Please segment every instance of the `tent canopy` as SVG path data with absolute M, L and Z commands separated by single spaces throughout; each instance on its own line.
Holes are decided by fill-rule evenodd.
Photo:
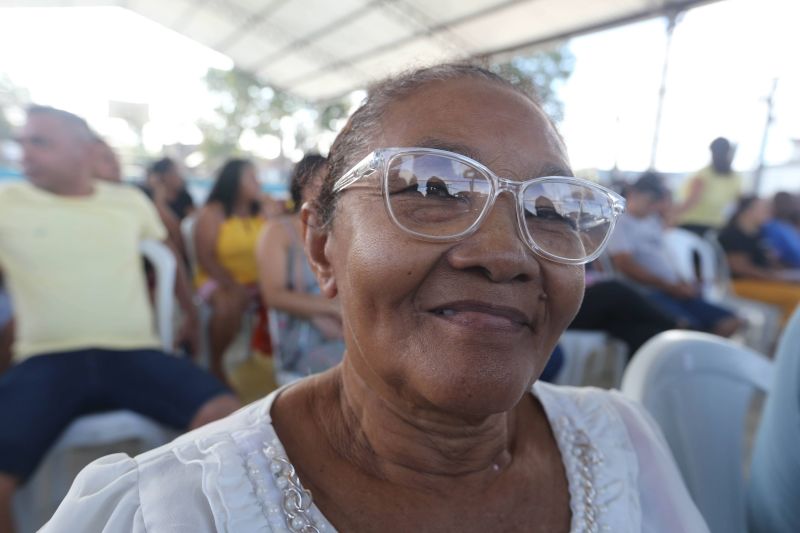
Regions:
M 470 57 L 487 57 L 696 6 L 713 0 L 330 0 L 119 0 L 115 1 L 47 0 L 19 1 L 0 0 L 0 6 L 92 6 L 115 5 L 132 10 L 230 57 L 238 67 L 254 74 L 268 84 L 313 102 L 325 101 L 366 86 L 369 82 L 406 67 Z

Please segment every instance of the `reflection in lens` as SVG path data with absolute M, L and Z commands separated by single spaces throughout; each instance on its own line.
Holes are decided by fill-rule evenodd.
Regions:
M 531 185 L 524 192 L 525 225 L 530 239 L 541 249 L 548 253 L 561 258 L 579 260 L 590 256 L 602 245 L 609 231 L 612 213 L 609 200 L 591 188 L 580 184 L 558 181 L 547 181 Z
M 403 154 L 390 159 L 386 185 L 389 201 L 390 213 L 399 225 L 414 232 L 433 237 L 455 236 L 469 229 L 480 216 L 491 194 L 492 185 L 490 179 L 477 169 L 458 160 L 446 156 L 429 154 Z

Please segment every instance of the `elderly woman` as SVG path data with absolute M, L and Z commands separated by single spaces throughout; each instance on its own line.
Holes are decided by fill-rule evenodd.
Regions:
M 684 487 L 662 436 L 642 410 L 614 393 L 558 387 L 536 382 L 558 339 L 578 309 L 583 293 L 583 264 L 600 254 L 623 203 L 615 193 L 571 176 L 564 146 L 552 123 L 533 100 L 493 74 L 473 66 L 447 65 L 418 70 L 375 86 L 330 149 L 331 169 L 315 206 L 304 208 L 306 251 L 324 295 L 340 298 L 347 353 L 339 366 L 286 387 L 230 417 L 135 459 L 119 454 L 99 460 L 84 470 L 45 531 L 303 531 L 535 531 L 694 532 L 707 530 Z

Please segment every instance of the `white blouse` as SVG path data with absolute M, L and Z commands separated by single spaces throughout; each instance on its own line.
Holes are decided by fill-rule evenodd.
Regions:
M 171 443 L 133 458 L 118 453 L 94 461 L 79 474 L 67 496 L 42 532 L 148 532 L 152 533 L 253 532 L 336 532 L 302 488 L 271 423 L 270 408 L 280 390 L 224 419 L 182 436 Z M 564 462 L 569 485 L 572 532 L 684 532 L 709 532 L 685 487 L 660 430 L 639 405 L 633 403 L 615 391 L 557 386 L 537 382 L 531 391 L 541 402 L 552 426 Z

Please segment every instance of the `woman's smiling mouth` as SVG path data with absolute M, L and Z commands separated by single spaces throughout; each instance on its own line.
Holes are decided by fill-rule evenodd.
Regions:
M 481 330 L 502 330 L 510 332 L 516 332 L 526 328 L 532 328 L 532 321 L 525 312 L 515 307 L 503 306 L 475 300 L 462 300 L 451 302 L 432 308 L 429 312 L 438 318 L 460 326 Z

